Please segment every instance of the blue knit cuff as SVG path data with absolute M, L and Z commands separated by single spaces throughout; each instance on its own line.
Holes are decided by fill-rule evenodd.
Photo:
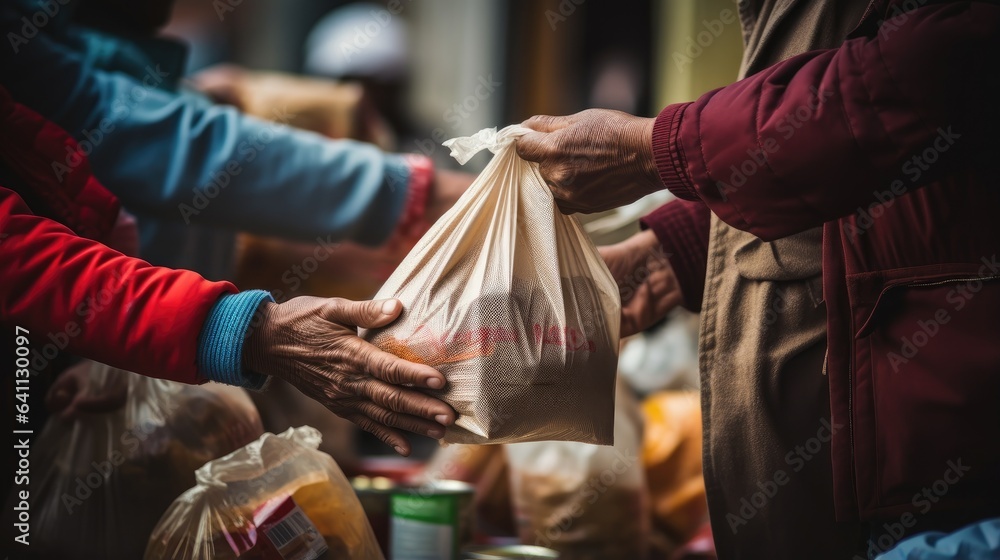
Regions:
M 242 360 L 244 343 L 252 318 L 263 301 L 275 301 L 270 293 L 263 290 L 251 290 L 233 294 L 223 295 L 213 306 L 201 330 L 197 357 L 199 373 L 205 378 L 213 381 L 255 390 L 262 389 L 268 380 L 268 376 L 244 370 Z

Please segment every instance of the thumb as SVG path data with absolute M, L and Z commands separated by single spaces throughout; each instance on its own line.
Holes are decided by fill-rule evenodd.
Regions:
M 400 301 L 396 299 L 387 299 L 383 300 L 357 301 L 339 300 L 340 304 L 336 306 L 331 314 L 331 318 L 338 322 L 364 328 L 375 328 L 387 325 L 396 319 L 402 311 L 403 307 Z

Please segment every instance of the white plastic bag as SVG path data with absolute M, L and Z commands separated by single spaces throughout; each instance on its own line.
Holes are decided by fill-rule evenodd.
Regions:
M 270 560 L 278 558 L 289 560 L 381 560 L 383 556 L 357 496 L 341 470 L 330 456 L 317 450 L 322 438 L 316 429 L 305 426 L 289 429 L 278 435 L 266 433 L 257 440 L 221 458 L 206 464 L 196 471 L 197 484 L 176 499 L 153 530 L 144 556 L 145 560 Z
M 397 297 L 404 303 L 405 313 L 389 327 L 361 332 L 374 345 L 411 361 L 432 365 L 444 374 L 448 382 L 444 390 L 428 392 L 449 403 L 460 415 L 455 425 L 449 428 L 443 441 L 457 443 L 500 443 L 524 441 L 561 440 L 606 444 L 613 442 L 614 391 L 619 339 L 620 301 L 616 283 L 576 218 L 560 213 L 536 166 L 517 157 L 513 141 L 529 129 L 511 125 L 497 132 L 494 128 L 444 142 L 461 164 L 486 148 L 497 155 L 460 199 L 423 237 L 381 289 L 375 299 Z

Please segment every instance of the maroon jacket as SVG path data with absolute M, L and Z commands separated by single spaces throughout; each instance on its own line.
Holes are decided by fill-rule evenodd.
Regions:
M 838 518 L 875 519 L 924 512 L 931 503 L 936 511 L 1000 504 L 1000 229 L 1000 171 L 1000 4 L 984 1 L 876 0 L 841 48 L 803 53 L 690 103 L 667 106 L 657 117 L 653 141 L 656 161 L 663 183 L 682 200 L 664 206 L 645 218 L 670 254 L 689 308 L 698 309 L 703 291 L 710 211 L 729 224 L 768 241 L 823 225 L 823 283 L 828 315 L 828 370 L 833 420 L 851 427 L 833 435 L 834 487 Z

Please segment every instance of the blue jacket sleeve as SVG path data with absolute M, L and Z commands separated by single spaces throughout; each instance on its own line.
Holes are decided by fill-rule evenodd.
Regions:
M 950 534 L 935 532 L 922 533 L 905 539 L 897 546 L 888 552 L 878 556 L 877 560 L 988 560 L 1000 558 L 1000 518 L 986 520 L 972 524 Z
M 197 356 L 199 374 L 209 380 L 256 390 L 264 389 L 269 377 L 244 369 L 242 360 L 244 343 L 250 328 L 254 328 L 252 321 L 258 307 L 265 301 L 274 301 L 269 292 L 261 290 L 251 290 L 233 294 L 224 294 L 213 306 L 202 328 L 199 337 Z
M 80 150 L 90 159 L 95 175 L 131 209 L 163 219 L 203 223 L 265 235 L 311 240 L 322 234 L 333 240 L 348 239 L 372 246 L 388 239 L 405 206 L 408 171 L 402 156 L 385 154 L 374 146 L 346 140 L 336 140 L 247 116 L 233 108 L 210 103 L 196 92 L 166 92 L 155 87 L 164 77 L 161 68 L 150 66 L 142 79 L 92 68 L 84 57 L 41 33 L 0 50 L 3 82 L 14 98 L 59 124 L 80 142 Z M 20 33 L 16 11 L 2 8 L 3 34 Z M 79 154 L 66 152 L 66 161 L 52 162 L 55 174 L 79 164 Z M 276 120 L 283 120 L 280 108 L 276 108 Z

